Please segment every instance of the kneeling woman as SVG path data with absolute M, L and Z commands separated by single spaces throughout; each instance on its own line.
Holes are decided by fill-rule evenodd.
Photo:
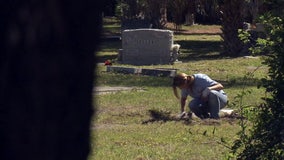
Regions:
M 202 119 L 207 118 L 219 119 L 219 111 L 226 106 L 227 102 L 227 96 L 223 89 L 223 85 L 213 80 L 205 74 L 198 74 L 188 75 L 184 73 L 178 73 L 173 79 L 173 85 L 172 83 L 174 93 L 177 98 L 180 99 L 181 111 L 180 117 L 182 117 L 186 114 L 185 109 L 186 100 L 188 96 L 192 97 L 192 101 L 189 104 L 190 111 L 191 111 L 197 116 Z M 177 92 L 178 87 L 181 91 L 181 96 L 180 98 Z

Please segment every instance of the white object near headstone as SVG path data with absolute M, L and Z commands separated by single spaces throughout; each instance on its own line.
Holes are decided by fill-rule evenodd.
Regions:
M 176 44 L 173 44 L 173 32 L 169 30 L 155 29 L 132 29 L 130 30 L 124 30 L 122 33 L 122 49 L 119 50 L 119 62 L 126 64 L 141 65 L 164 64 L 169 64 L 174 63 L 177 59 L 179 51 L 180 45 Z

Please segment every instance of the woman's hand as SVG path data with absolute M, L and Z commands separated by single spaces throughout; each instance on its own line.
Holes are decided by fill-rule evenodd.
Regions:
M 177 118 L 181 119 L 182 118 L 185 116 L 186 116 L 187 113 L 184 111 L 182 112 L 179 114 L 178 114 Z

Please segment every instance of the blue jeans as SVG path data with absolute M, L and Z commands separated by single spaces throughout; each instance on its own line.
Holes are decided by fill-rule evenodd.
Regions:
M 209 95 L 208 97 L 208 101 L 204 101 L 200 98 L 195 98 L 189 103 L 189 107 L 192 112 L 197 116 L 200 118 L 211 118 L 218 119 L 219 117 L 219 111 L 226 106 L 227 102 L 227 95 L 218 91 L 214 90 L 211 90 Z

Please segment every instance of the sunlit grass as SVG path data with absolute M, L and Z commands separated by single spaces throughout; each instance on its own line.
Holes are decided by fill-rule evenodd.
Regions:
M 155 123 L 146 125 L 134 124 L 130 126 L 126 125 L 119 125 L 111 127 L 106 126 L 102 126 L 97 129 L 98 131 L 96 135 L 94 135 L 98 140 L 95 146 L 96 148 L 92 158 L 96 158 L 103 160 L 116 159 L 120 160 L 125 159 L 173 159 L 171 160 L 180 159 L 194 159 L 198 160 L 213 159 L 221 159 L 222 155 L 226 154 L 225 149 L 227 148 L 219 144 L 221 136 L 219 135 L 224 135 L 223 139 L 228 141 L 229 144 L 234 134 L 234 130 L 239 126 L 226 124 L 222 125 L 222 129 L 218 126 L 203 124 L 188 126 L 181 123 L 171 122 L 163 124 Z M 202 129 L 198 125 L 203 125 Z M 219 151 L 223 149 L 223 153 Z
M 174 40 L 177 41 L 189 40 L 196 41 L 220 41 L 221 39 L 220 35 L 211 35 L 209 36 L 205 34 L 200 34 L 202 35 L 174 35 Z

